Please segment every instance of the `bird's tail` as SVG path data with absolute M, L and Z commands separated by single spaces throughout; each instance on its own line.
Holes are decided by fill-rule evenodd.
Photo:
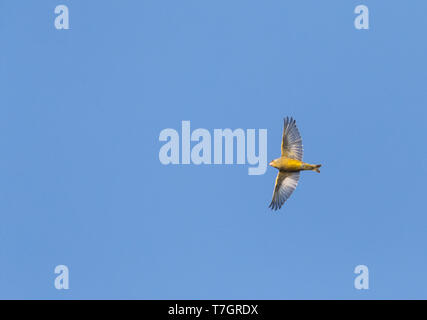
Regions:
M 321 165 L 322 164 L 317 164 L 319 165 L 313 165 L 313 169 L 312 170 L 317 172 L 320 173 L 319 167 L 320 169 Z
M 302 170 L 308 170 L 315 171 L 319 173 L 320 173 L 320 170 L 317 168 L 319 168 L 323 165 L 319 164 L 315 165 L 306 163 L 303 163 L 302 168 Z

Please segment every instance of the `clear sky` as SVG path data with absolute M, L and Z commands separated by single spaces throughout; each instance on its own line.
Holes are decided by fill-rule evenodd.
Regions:
M 0 13 L 0 298 L 75 299 L 346 299 L 427 298 L 427 218 L 425 193 L 426 163 L 427 41 L 426 1 L 295 1 L 272 0 L 88 1 L 33 1 L 1 0 Z M 295 116 L 304 142 L 304 161 L 323 164 L 321 173 L 303 172 L 297 190 L 278 213 L 269 209 L 277 169 L 269 167 L 265 175 L 249 176 L 246 165 L 162 165 L 159 160 L 159 133 L 166 128 L 180 129 L 182 120 L 190 120 L 192 128 L 252 128 L 268 130 L 268 161 L 279 156 L 283 117 Z M 370 7 L 370 30 L 356 30 L 354 8 L 361 3 Z M 54 8 L 61 3 L 69 6 L 70 30 L 56 30 Z M 54 267 L 63 264 L 69 267 L 69 290 L 56 290 Z M 366 265 L 369 269 L 369 290 L 354 289 L 355 266 Z

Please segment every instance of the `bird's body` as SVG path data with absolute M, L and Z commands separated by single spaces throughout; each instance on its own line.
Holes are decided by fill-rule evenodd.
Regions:
M 318 171 L 318 169 L 317 169 L 319 165 L 315 165 L 309 164 L 299 160 L 285 157 L 281 157 L 274 160 L 270 163 L 271 166 L 276 168 L 280 171 L 289 172 L 298 172 L 304 170 L 313 170 Z
M 281 157 L 270 162 L 270 166 L 271 166 L 279 170 L 276 180 L 273 196 L 270 207 L 275 210 L 279 209 L 290 196 L 297 186 L 300 174 L 300 171 L 309 170 L 320 172 L 321 165 L 314 165 L 302 162 L 303 152 L 302 140 L 293 118 L 286 118 L 284 121 L 284 127 L 282 139 L 282 150 Z

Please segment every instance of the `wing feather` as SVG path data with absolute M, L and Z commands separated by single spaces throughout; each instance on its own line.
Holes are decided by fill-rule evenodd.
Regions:
M 297 186 L 300 175 L 300 172 L 287 172 L 279 171 L 277 176 L 274 190 L 272 200 L 269 206 L 272 210 L 276 210 L 281 208 L 281 207 L 285 202 L 291 195 Z
M 283 131 L 281 151 L 281 155 L 289 158 L 296 159 L 302 161 L 303 155 L 303 150 L 302 139 L 298 129 L 296 125 L 296 121 L 292 118 L 293 117 L 289 118 L 288 117 L 284 119 L 284 127 Z

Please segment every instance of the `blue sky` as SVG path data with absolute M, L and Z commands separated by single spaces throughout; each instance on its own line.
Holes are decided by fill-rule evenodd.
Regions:
M 425 1 L 263 1 L 146 1 L 5 1 L 0 1 L 0 298 L 45 299 L 365 299 L 427 298 L 427 221 L 424 194 L 427 175 L 425 141 L 427 55 Z M 278 157 L 284 116 L 294 116 L 303 138 L 306 162 L 324 164 L 320 174 L 305 171 L 293 196 L 278 213 L 268 210 L 277 169 L 269 167 L 265 175 L 249 176 L 245 165 L 162 165 L 157 157 L 162 143 L 158 141 L 160 131 L 166 128 L 180 129 L 182 120 L 190 120 L 192 128 L 264 128 L 268 130 L 268 160 Z M 354 289 L 354 268 L 361 263 L 370 267 L 370 290 Z M 70 30 L 54 29 L 54 7 L 65 3 L 70 9 Z M 59 290 L 54 288 L 54 266 L 66 264 L 70 272 L 70 290 Z M 370 9 L 370 30 L 354 29 L 354 8 L 363 3 Z

